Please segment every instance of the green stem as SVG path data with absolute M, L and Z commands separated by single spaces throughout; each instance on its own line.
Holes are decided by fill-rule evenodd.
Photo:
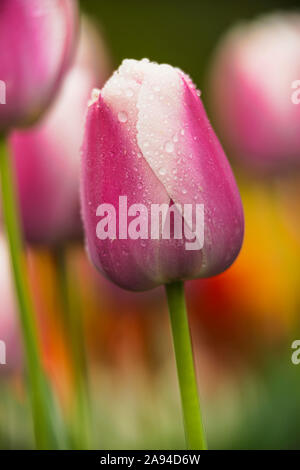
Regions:
M 50 392 L 42 367 L 34 312 L 31 300 L 29 286 L 26 271 L 26 264 L 22 241 L 17 200 L 14 183 L 14 177 L 9 154 L 6 148 L 5 139 L 0 137 L 0 171 L 2 199 L 2 207 L 10 251 L 12 270 L 19 310 L 20 321 L 26 359 L 30 398 L 36 442 L 37 447 L 41 449 L 53 448 L 56 447 L 51 399 Z
M 195 371 L 190 334 L 188 320 L 185 303 L 184 287 L 182 282 L 174 282 L 176 283 L 167 284 L 166 287 L 174 345 L 181 398 L 187 449 L 198 450 L 206 449 L 206 442 L 202 420 Z
M 78 282 L 75 265 L 72 269 L 68 269 L 68 254 L 65 247 L 58 247 L 55 252 L 55 262 L 58 275 L 62 304 L 63 304 L 65 328 L 71 354 L 74 379 L 74 398 L 75 398 L 70 429 L 72 448 L 77 449 L 89 449 L 91 445 L 91 417 L 90 402 L 88 384 L 88 378 L 83 330 Z

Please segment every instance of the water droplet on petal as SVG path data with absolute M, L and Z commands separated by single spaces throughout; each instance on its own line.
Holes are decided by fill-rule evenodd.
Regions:
M 127 122 L 128 117 L 126 112 L 122 111 L 121 110 L 118 114 L 118 118 L 120 122 L 124 123 Z
M 88 106 L 90 106 L 98 101 L 99 97 L 101 92 L 100 89 L 94 88 L 91 93 L 91 97 L 89 101 L 88 102 Z
M 167 141 L 169 142 L 166 142 L 165 147 L 165 151 L 168 153 L 172 153 L 174 150 L 174 145 L 171 141 Z

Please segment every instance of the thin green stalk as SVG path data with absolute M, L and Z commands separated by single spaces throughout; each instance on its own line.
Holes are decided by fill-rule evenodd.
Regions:
M 19 214 L 14 182 L 14 176 L 10 157 L 6 147 L 5 140 L 0 135 L 0 170 L 2 201 L 2 207 L 10 251 L 12 270 L 18 304 L 20 321 L 26 359 L 29 393 L 32 412 L 36 444 L 39 449 L 48 449 L 56 447 L 56 442 L 54 429 L 52 404 L 51 399 L 50 392 L 42 366 L 34 312 L 31 300 L 26 270 L 25 255 L 23 248 L 19 218 Z
M 74 402 L 72 412 L 73 415 L 70 424 L 70 435 L 72 448 L 77 449 L 89 449 L 91 446 L 91 421 L 90 399 L 88 385 L 88 378 L 83 330 L 81 310 L 81 306 L 76 269 L 75 265 L 73 269 L 69 269 L 68 262 L 68 254 L 65 247 L 57 247 L 55 254 L 55 261 L 59 282 L 64 313 L 64 320 L 65 328 L 72 360 L 72 365 L 74 377 Z
M 184 287 L 182 282 L 176 282 L 166 285 L 166 290 L 168 301 L 175 353 L 182 406 L 187 449 L 198 450 L 206 449 L 206 442 L 202 420 L 195 371 L 190 334 L 185 302 Z

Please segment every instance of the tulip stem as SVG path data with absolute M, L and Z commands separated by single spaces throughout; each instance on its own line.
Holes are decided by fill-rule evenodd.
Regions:
M 206 449 L 206 442 L 202 420 L 196 379 L 191 340 L 187 314 L 185 302 L 184 287 L 182 282 L 176 282 L 166 285 L 166 289 L 173 337 L 173 341 L 175 353 L 180 391 L 187 448 L 194 450 L 201 450 Z
M 47 449 L 56 447 L 56 442 L 54 429 L 52 404 L 51 399 L 50 390 L 43 370 L 34 313 L 26 271 L 26 260 L 22 241 L 19 214 L 16 193 L 14 182 L 14 174 L 9 153 L 6 147 L 5 139 L 0 136 L 0 175 L 2 198 L 2 207 L 10 253 L 13 277 L 18 305 L 18 309 L 26 361 L 30 401 L 32 412 L 36 444 L 39 449 Z
M 88 377 L 84 339 L 82 320 L 81 302 L 79 296 L 79 288 L 77 274 L 77 267 L 73 260 L 69 263 L 67 248 L 60 245 L 56 250 L 54 254 L 56 268 L 58 275 L 62 306 L 64 310 L 64 324 L 66 333 L 68 340 L 69 349 L 72 359 L 74 387 L 73 419 L 71 421 L 71 433 L 70 433 L 72 448 L 76 450 L 85 450 L 91 447 L 91 420 L 90 397 L 88 383 Z

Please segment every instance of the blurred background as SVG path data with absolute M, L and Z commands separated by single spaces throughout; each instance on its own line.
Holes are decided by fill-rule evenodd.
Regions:
M 220 91 L 226 82 L 226 68 L 222 70 L 222 43 L 227 32 L 238 23 L 276 12 L 295 11 L 298 2 L 269 0 L 219 1 L 197 0 L 107 1 L 81 0 L 80 9 L 93 22 L 99 42 L 97 53 L 88 60 L 84 55 L 76 58 L 76 67 L 85 70 L 98 69 L 86 87 L 101 86 L 124 58 L 147 58 L 179 67 L 190 75 L 199 89 L 210 118 L 223 144 L 236 176 L 244 205 L 246 224 L 244 246 L 234 265 L 224 273 L 211 279 L 186 282 L 186 291 L 204 418 L 210 449 L 300 448 L 300 367 L 291 362 L 291 343 L 300 337 L 300 222 L 299 215 L 300 189 L 298 172 L 300 145 L 288 155 L 282 149 L 283 164 L 269 164 L 262 167 L 251 163 L 251 152 L 263 160 L 263 151 L 234 143 L 235 135 L 227 132 L 223 116 L 215 102 L 216 88 Z M 107 281 L 95 271 L 87 259 L 79 229 L 72 230 L 72 237 L 60 227 L 60 240 L 45 240 L 38 227 L 35 209 L 29 218 L 23 217 L 28 250 L 28 270 L 37 312 L 44 364 L 53 386 L 58 405 L 73 435 L 80 431 L 75 426 L 77 384 L 91 397 L 79 427 L 84 428 L 87 420 L 89 447 L 102 449 L 184 449 L 184 439 L 179 396 L 166 301 L 163 289 L 140 293 L 125 292 Z M 0 448 L 33 448 L 33 433 L 25 391 L 22 352 L 17 323 L 5 242 L 0 243 L 1 256 L 0 279 L 0 338 L 6 341 L 8 365 L 0 367 Z M 11 146 L 18 166 L 18 147 L 26 148 L 29 155 L 45 149 L 45 139 L 61 111 L 52 108 L 37 133 L 43 138 L 43 146 L 37 147 L 40 137 L 31 139 L 30 130 L 11 137 Z M 68 76 L 74 85 L 71 98 L 67 103 L 69 113 L 80 113 L 80 105 L 71 101 L 82 85 Z M 293 62 L 298 64 L 290 80 L 300 80 L 300 45 Z M 232 127 L 238 114 L 224 98 L 225 114 L 232 112 Z M 265 109 L 262 103 L 255 109 L 259 115 Z M 68 149 L 59 149 L 62 162 Z M 29 191 L 20 178 L 20 191 Z M 265 152 L 268 162 L 272 161 L 269 147 Z M 274 73 L 277 78 L 284 68 L 278 67 Z M 247 88 L 246 96 L 253 100 L 251 89 Z M 297 129 L 300 136 L 300 103 Z M 27 205 L 21 202 L 22 211 L 28 211 Z M 222 92 L 217 101 L 222 104 Z M 291 84 L 286 92 L 291 95 Z

